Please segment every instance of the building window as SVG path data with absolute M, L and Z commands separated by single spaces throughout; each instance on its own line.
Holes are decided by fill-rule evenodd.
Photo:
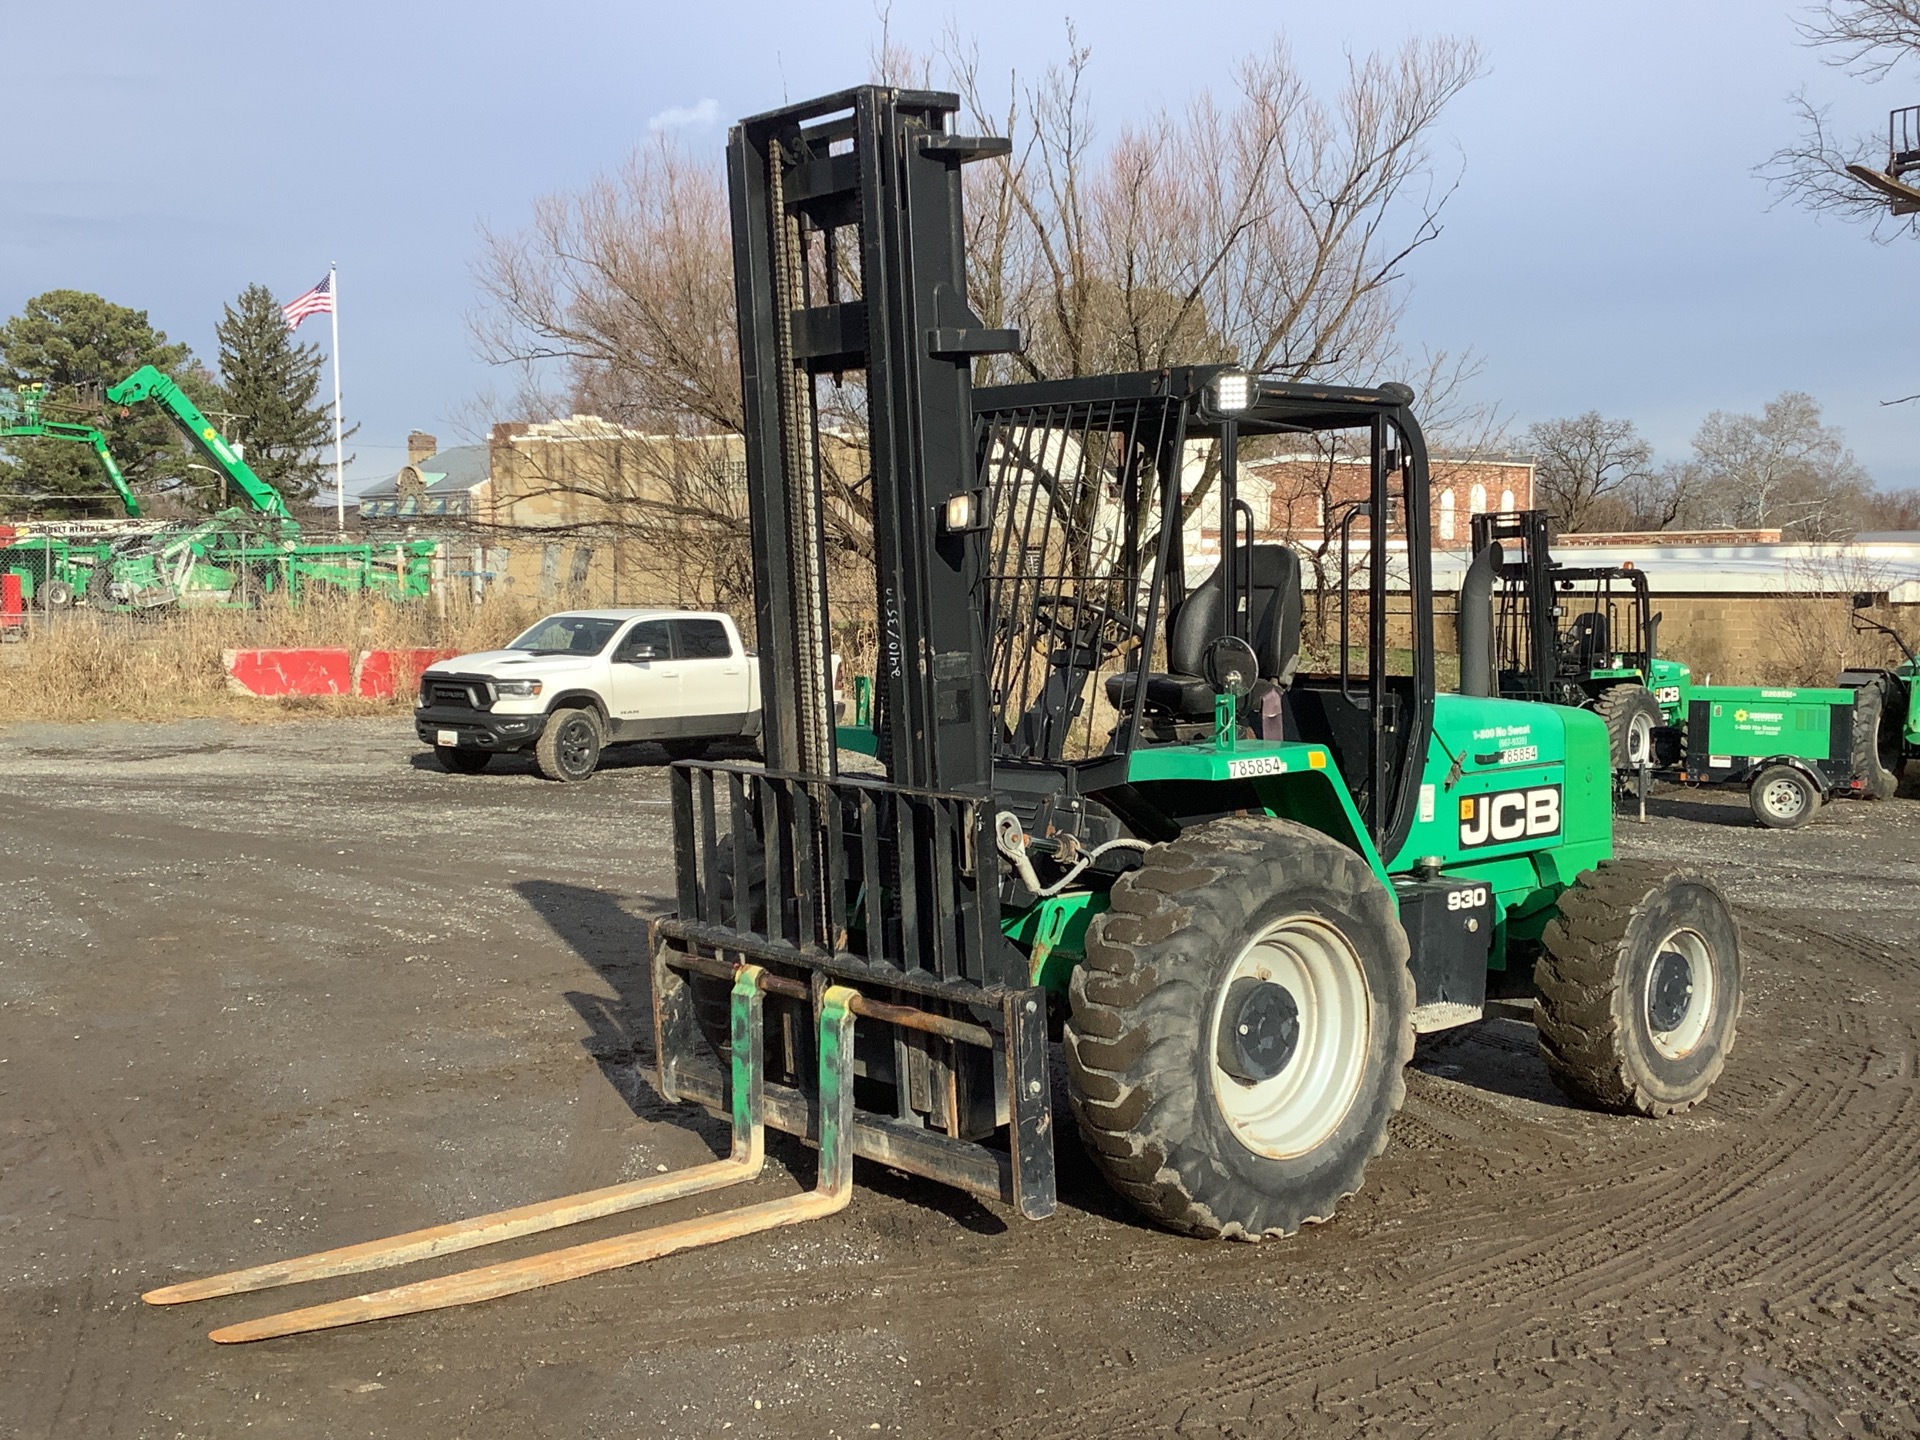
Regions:
M 1503 511 L 1512 512 L 1515 508 L 1515 495 L 1511 489 L 1503 489 L 1501 496 L 1501 507 Z
M 1469 494 L 1469 512 L 1474 515 L 1485 513 L 1487 506 L 1487 493 L 1484 484 L 1476 483 L 1471 486 Z
M 1439 528 L 1441 540 L 1449 541 L 1455 538 L 1455 491 L 1450 487 L 1443 491 L 1440 497 Z

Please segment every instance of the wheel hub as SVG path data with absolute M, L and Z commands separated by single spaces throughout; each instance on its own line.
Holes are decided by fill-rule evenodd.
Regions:
M 1667 1034 L 1677 1029 L 1687 1017 L 1693 998 L 1693 979 L 1691 962 L 1683 953 L 1669 949 L 1657 954 L 1648 990 L 1647 1015 L 1651 1030 L 1657 1035 Z
M 1798 814 L 1804 807 L 1804 799 L 1799 787 L 1788 779 L 1770 781 L 1763 794 L 1763 802 L 1772 814 L 1784 818 Z
M 1252 1085 L 1274 1078 L 1288 1066 L 1298 1050 L 1301 1031 L 1299 1006 L 1292 992 L 1282 985 L 1253 978 L 1242 978 L 1233 983 L 1226 998 L 1218 1031 L 1218 1064 L 1229 1076 Z

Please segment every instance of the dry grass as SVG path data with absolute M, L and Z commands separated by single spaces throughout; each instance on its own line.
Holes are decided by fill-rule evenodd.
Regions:
M 222 657 L 223 650 L 254 647 L 441 648 L 464 652 L 495 647 L 556 606 L 507 594 L 476 603 L 450 600 L 444 611 L 431 602 L 396 604 L 373 597 L 352 595 L 309 599 L 297 605 L 270 603 L 258 609 L 191 609 L 145 618 L 75 612 L 35 626 L 22 642 L 0 648 L 0 720 L 82 721 L 104 719 L 169 720 L 211 716 L 261 721 L 327 715 L 392 713 L 410 708 L 410 695 L 388 700 L 322 697 L 269 700 L 229 692 Z

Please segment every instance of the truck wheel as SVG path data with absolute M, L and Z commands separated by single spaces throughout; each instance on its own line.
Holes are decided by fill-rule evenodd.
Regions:
M 1614 772 L 1635 771 L 1654 761 L 1654 732 L 1665 724 L 1664 717 L 1652 693 L 1640 685 L 1623 684 L 1610 687 L 1595 702 L 1593 709 L 1607 724 Z
M 1898 793 L 1903 762 L 1903 737 L 1898 722 L 1887 726 L 1884 690 L 1879 682 L 1861 687 L 1853 693 L 1851 773 L 1864 782 L 1864 794 L 1873 799 L 1892 799 Z
M 1229 819 L 1209 823 L 1153 850 L 1111 889 L 1111 906 L 1088 929 L 1085 962 L 1073 974 L 1065 1041 L 1072 1110 L 1095 1162 L 1116 1189 L 1155 1222 L 1199 1236 L 1259 1240 L 1326 1218 L 1361 1185 L 1366 1164 L 1385 1147 L 1388 1121 L 1405 1100 L 1404 1068 L 1413 1050 L 1413 988 L 1407 940 L 1385 889 L 1356 853 L 1317 831 L 1282 819 Z
M 1790 829 L 1805 825 L 1822 803 L 1821 791 L 1803 772 L 1793 766 L 1781 764 L 1765 767 L 1754 780 L 1749 789 L 1750 808 L 1757 821 L 1767 828 Z
M 466 775 L 478 774 L 486 769 L 492 757 L 491 752 L 447 746 L 435 746 L 435 756 L 442 768 L 451 773 Z
M 1709 879 L 1689 871 L 1668 872 L 1650 862 L 1610 861 L 1580 875 L 1558 900 L 1558 916 L 1547 925 L 1535 971 L 1540 1048 L 1554 1080 L 1569 1097 L 1598 1108 L 1660 1117 L 1686 1109 L 1705 1098 L 1733 1046 L 1742 1000 L 1737 928 L 1722 894 Z
M 535 751 L 536 767 L 543 776 L 552 780 L 570 782 L 585 780 L 592 775 L 597 767 L 603 743 L 601 728 L 596 712 L 589 707 L 563 709 L 553 715 L 537 741 Z

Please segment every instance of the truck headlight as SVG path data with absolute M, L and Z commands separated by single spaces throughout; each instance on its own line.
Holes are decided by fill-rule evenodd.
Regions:
M 496 682 L 497 693 L 502 697 L 521 698 L 536 697 L 542 693 L 543 681 L 526 679 Z

